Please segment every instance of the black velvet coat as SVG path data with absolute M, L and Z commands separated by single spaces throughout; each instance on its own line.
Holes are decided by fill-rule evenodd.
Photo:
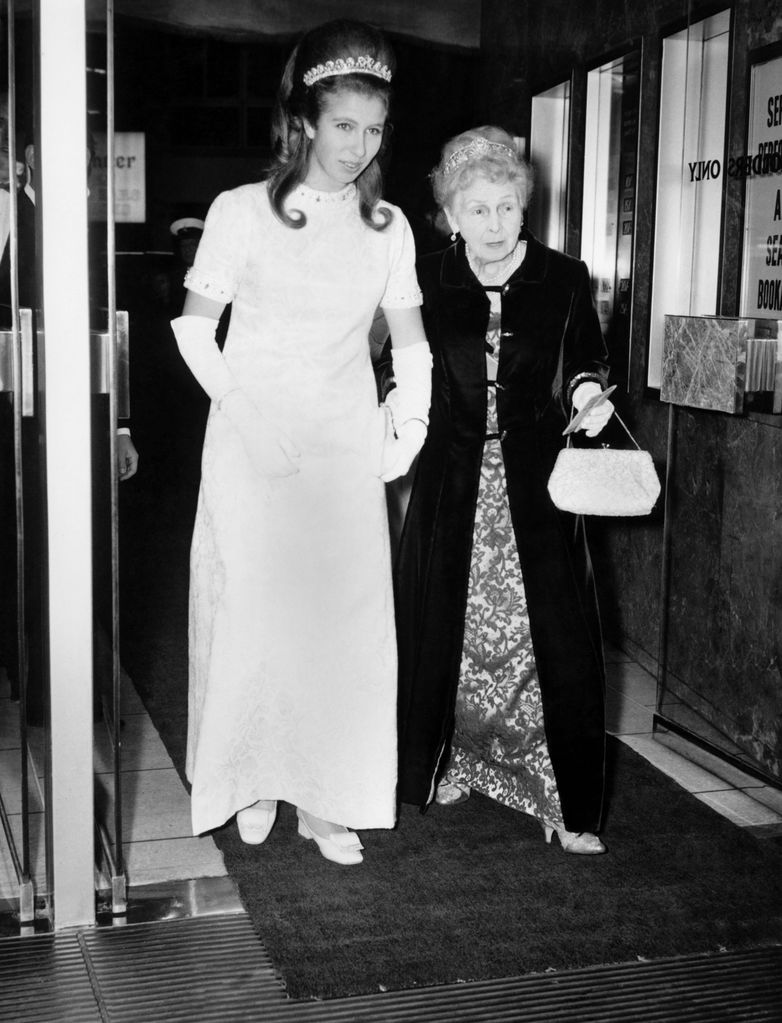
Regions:
M 502 288 L 501 340 L 497 381 L 497 409 L 508 496 L 527 599 L 531 633 L 542 696 L 546 736 L 567 830 L 597 832 L 602 812 L 604 776 L 604 673 L 598 613 L 582 519 L 555 509 L 546 488 L 569 414 L 569 393 L 583 379 L 607 380 L 605 349 L 584 263 L 547 248 L 526 233 L 527 251 L 522 265 Z M 486 428 L 487 398 L 485 342 L 489 313 L 489 298 L 470 269 L 462 240 L 444 251 L 421 259 L 418 278 L 424 294 L 424 321 L 433 356 L 433 393 L 428 438 L 420 456 L 396 564 L 395 578 L 400 667 L 399 720 L 399 800 L 424 807 L 433 799 L 435 784 L 447 765 L 461 658 L 473 530 Z

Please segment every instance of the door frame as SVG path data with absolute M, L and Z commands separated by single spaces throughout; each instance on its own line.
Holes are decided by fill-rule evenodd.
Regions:
M 86 0 L 37 0 L 40 105 L 37 191 L 40 195 L 44 340 L 39 349 L 39 409 L 43 423 L 48 570 L 45 586 L 48 626 L 48 662 L 50 678 L 50 722 L 46 793 L 48 886 L 52 896 L 52 923 L 56 930 L 95 923 L 95 875 L 93 770 L 92 537 L 90 415 L 91 388 L 88 259 L 88 220 L 85 153 L 87 148 L 86 43 Z

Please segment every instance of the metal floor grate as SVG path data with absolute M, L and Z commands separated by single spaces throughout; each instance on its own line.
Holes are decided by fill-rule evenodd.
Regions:
M 61 936 L 40 935 L 21 938 L 0 939 L 0 1020 L 5 1023 L 48 1023 L 55 1020 L 59 1023 L 101 1023 L 101 1018 L 77 936 L 73 935 Z
M 82 932 L 0 940 L 0 1023 L 167 1023 L 171 1021 L 289 1023 L 416 1023 L 710 1023 L 782 1023 L 782 947 L 682 957 L 447 986 L 414 989 L 322 1002 L 289 1001 L 264 949 L 245 915 L 234 914 L 94 929 Z
M 741 953 L 726 953 L 625 964 L 376 995 L 316 1004 L 310 1003 L 280 1008 L 264 1014 L 263 1023 L 416 1023 L 616 1023 L 780 1023 L 782 1019 L 782 947 Z

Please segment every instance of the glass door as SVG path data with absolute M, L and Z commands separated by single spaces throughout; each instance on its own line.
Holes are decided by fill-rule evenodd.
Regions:
M 102 81 L 105 96 L 97 108 L 89 98 L 86 0 L 39 0 L 19 11 L 7 0 L 3 22 L 7 61 L 5 108 L 0 112 L 1 152 L 7 168 L 0 181 L 0 242 L 4 243 L 0 280 L 7 281 L 0 303 L 5 321 L 0 339 L 0 483 L 2 487 L 2 590 L 4 631 L 0 651 L 0 871 L 0 916 L 26 928 L 62 928 L 95 923 L 96 885 L 108 887 L 111 913 L 125 913 L 120 772 L 121 732 L 118 643 L 117 534 L 117 482 L 133 451 L 120 424 L 127 411 L 127 321 L 115 308 L 112 174 L 107 173 L 108 213 L 98 231 L 88 231 L 88 179 L 96 126 L 106 137 L 106 167 L 113 165 L 113 5 L 90 11 L 90 34 L 103 40 Z M 95 784 L 93 736 L 108 736 L 108 764 L 103 756 L 99 784 Z
M 41 324 L 36 314 L 41 307 L 35 197 L 35 140 L 33 132 L 33 21 L 17 17 L 13 2 L 7 2 L 2 19 L 5 58 L 0 116 L 0 158 L 2 165 L 0 200 L 0 477 L 0 545 L 2 600 L 0 628 L 0 809 L 0 902 L 6 919 L 26 930 L 49 917 L 46 824 L 44 810 L 45 767 L 49 713 L 49 682 L 45 656 L 44 599 L 44 453 L 41 446 L 42 410 L 36 386 L 37 347 L 33 330 Z
M 119 593 L 119 484 L 136 472 L 136 453 L 129 431 L 128 356 L 128 313 L 116 309 L 116 269 L 115 212 L 117 205 L 114 169 L 117 162 L 114 105 L 114 9 L 112 0 L 108 1 L 98 17 L 91 20 L 87 40 L 87 128 L 89 199 L 90 341 L 92 374 L 91 425 L 93 572 L 93 714 L 95 726 L 95 813 L 99 905 L 119 917 L 127 910 L 127 885 L 123 846 L 122 805 L 122 742 Z
M 564 252 L 566 236 L 568 167 L 569 155 L 570 102 L 571 86 L 569 80 L 532 97 L 531 114 L 530 158 L 535 174 L 535 186 L 532 203 L 528 212 L 529 224 L 534 235 L 546 245 Z
M 593 294 L 612 368 L 612 381 L 627 386 L 629 367 L 633 250 L 635 219 L 640 73 L 640 51 L 633 51 L 588 72 L 581 249 L 581 257 L 590 268 L 593 282 Z

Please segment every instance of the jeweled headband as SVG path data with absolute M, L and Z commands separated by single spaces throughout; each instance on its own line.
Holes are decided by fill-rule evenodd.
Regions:
M 496 152 L 500 152 L 517 159 L 517 153 L 504 143 L 492 142 L 480 136 L 473 139 L 468 143 L 454 151 L 446 162 L 443 171 L 444 175 L 449 175 L 459 166 L 474 157 L 481 157 Z
M 392 74 L 387 66 L 367 55 L 363 55 L 356 58 L 351 57 L 341 58 L 316 65 L 305 72 L 303 76 L 303 83 L 308 87 L 320 80 L 327 77 L 358 73 L 371 75 L 382 79 L 387 82 L 391 82 Z

